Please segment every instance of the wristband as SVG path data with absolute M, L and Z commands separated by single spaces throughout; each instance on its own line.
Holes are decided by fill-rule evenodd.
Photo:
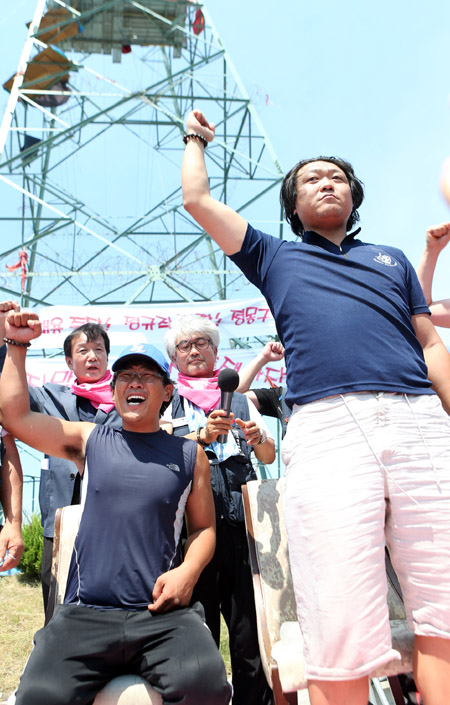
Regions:
M 30 342 L 21 342 L 11 339 L 4 337 L 2 342 L 20 347 L 30 348 L 31 344 Z
M 201 428 L 197 429 L 197 442 L 203 447 L 207 447 L 209 444 L 202 440 L 200 436 L 200 431 L 201 431 L 203 427 L 199 427 Z
M 261 445 L 265 443 L 268 439 L 266 431 L 260 429 L 260 439 L 257 445 Z
M 208 143 L 206 139 L 203 135 L 196 133 L 188 133 L 183 136 L 183 141 L 185 145 L 186 145 L 189 140 L 192 139 L 196 139 L 200 140 L 203 144 L 204 148 L 206 149 Z

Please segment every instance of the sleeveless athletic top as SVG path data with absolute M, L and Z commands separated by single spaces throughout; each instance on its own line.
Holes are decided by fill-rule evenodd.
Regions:
M 172 436 L 161 430 L 153 433 L 138 433 L 97 425 L 89 437 L 86 448 L 87 492 L 78 534 L 75 541 L 64 602 L 81 604 L 101 609 L 142 609 L 153 601 L 152 593 L 157 576 L 180 564 L 179 542 L 185 507 L 191 488 L 196 456 L 196 442 Z

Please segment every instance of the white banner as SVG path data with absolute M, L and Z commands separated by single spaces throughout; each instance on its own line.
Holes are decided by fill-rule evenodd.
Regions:
M 121 349 L 136 342 L 148 341 L 164 350 L 163 344 L 164 336 L 171 322 L 178 317 L 191 313 L 205 316 L 218 325 L 223 345 L 229 347 L 229 339 L 275 335 L 276 331 L 272 315 L 264 298 L 259 297 L 251 299 L 218 301 L 195 303 L 157 304 L 125 306 L 88 306 L 84 307 L 60 306 L 41 308 L 39 313 L 43 326 L 43 335 L 32 343 L 33 350 L 61 349 L 65 338 L 72 330 L 88 322 L 96 322 L 105 326 L 111 341 L 111 347 Z
M 26 363 L 28 382 L 31 386 L 41 386 L 46 383 L 55 383 L 69 386 L 74 380 L 74 376 L 67 366 L 64 357 L 59 356 L 52 359 L 46 359 L 35 357 L 28 357 Z M 239 372 L 242 366 L 250 362 L 258 353 L 258 349 L 244 349 L 238 348 L 225 350 L 219 348 L 219 353 L 217 359 L 216 369 L 232 368 Z M 270 382 L 276 386 L 284 384 L 286 372 L 283 360 L 279 362 L 270 363 L 258 373 L 252 386 L 257 387 L 270 386 Z M 176 381 L 177 373 L 176 367 L 171 363 L 170 375 Z M 110 356 L 110 364 L 112 364 L 118 355 Z M 163 346 L 159 346 L 161 350 L 165 351 Z

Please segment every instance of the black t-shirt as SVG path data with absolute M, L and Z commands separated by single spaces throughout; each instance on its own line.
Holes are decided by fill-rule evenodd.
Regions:
M 283 420 L 282 397 L 282 389 L 281 385 L 276 387 L 268 388 L 251 389 L 257 398 L 260 408 L 260 414 L 272 417 L 277 418 L 281 421 Z
M 281 424 L 282 435 L 283 439 L 287 429 L 287 425 L 291 412 L 285 401 L 286 387 L 276 386 L 277 387 L 267 388 L 252 389 L 260 405 L 260 414 L 278 418 Z

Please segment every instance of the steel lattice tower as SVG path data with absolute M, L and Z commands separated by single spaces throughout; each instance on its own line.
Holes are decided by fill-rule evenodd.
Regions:
M 17 72 L 6 85 L 11 94 L 0 131 L 0 192 L 3 233 L 0 248 L 0 287 L 7 297 L 17 298 L 23 305 L 160 303 L 232 298 L 243 282 L 240 274 L 182 208 L 180 178 L 185 114 L 194 107 L 200 107 L 217 125 L 215 142 L 206 150 L 212 192 L 254 222 L 261 222 L 261 212 L 271 212 L 283 171 L 259 119 L 204 6 L 186 0 L 73 0 L 70 4 L 60 0 L 38 0 Z M 29 256 L 22 290 L 20 270 L 8 272 L 5 266 L 16 264 L 20 250 Z

